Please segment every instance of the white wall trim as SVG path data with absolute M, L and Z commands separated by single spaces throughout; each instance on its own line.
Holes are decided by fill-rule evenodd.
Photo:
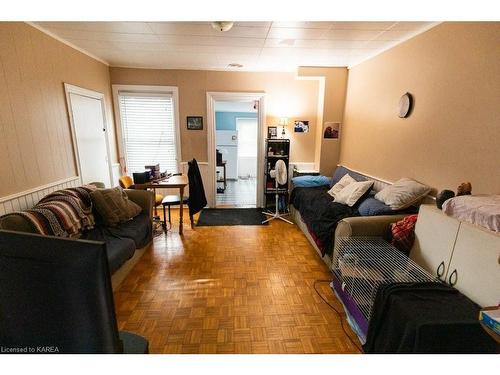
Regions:
M 299 172 L 319 172 L 319 169 L 316 168 L 316 163 L 314 162 L 306 162 L 294 161 L 290 161 L 289 165 L 294 166 L 295 166 Z M 291 167 L 292 171 L 293 173 L 293 169 Z
M 62 43 L 86 55 L 91 58 L 100 62 L 106 65 L 106 66 L 110 66 L 109 62 L 105 61 L 107 60 L 102 59 L 91 53 L 82 48 L 77 46 L 70 42 L 60 37 L 41 26 L 33 22 L 24 22 L 29 25 Z
M 4 197 L 0 197 L 0 203 L 1 203 L 14 199 L 42 190 L 49 189 L 55 186 L 60 185 L 78 180 L 79 182 L 80 178 L 79 176 L 75 176 L 60 180 L 43 185 L 30 189 L 9 195 Z
M 358 173 L 371 179 L 375 180 L 388 184 L 392 185 L 394 182 L 395 181 L 391 181 L 380 178 L 352 168 L 344 164 L 338 164 L 337 167 L 342 166 L 354 172 Z
M 32 207 L 48 194 L 54 191 L 67 188 L 81 186 L 81 181 L 78 176 L 74 176 L 65 179 L 53 182 L 7 196 L 0 198 L 0 216 L 13 212 L 28 209 Z
M 226 101 L 256 101 L 259 103 L 258 118 L 258 138 L 257 161 L 257 180 L 256 199 L 257 207 L 263 207 L 263 185 L 265 134 L 268 134 L 265 130 L 265 105 L 264 101 L 265 97 L 265 92 L 206 92 L 207 102 L 207 124 L 208 164 L 208 176 L 209 182 L 205 187 L 207 194 L 208 207 L 216 207 L 216 168 L 215 151 L 216 147 L 215 126 L 215 103 L 217 100 Z
M 108 169 L 110 187 L 113 186 L 113 171 L 112 166 L 108 132 L 108 126 L 106 114 L 106 110 L 105 95 L 102 93 L 66 83 L 64 83 L 65 93 L 70 124 L 71 133 L 73 145 L 74 156 L 77 163 L 77 169 L 78 175 L 81 180 L 81 167 L 78 149 L 78 141 L 76 135 L 75 127 L 70 94 L 73 94 L 88 97 L 94 99 L 99 100 L 101 104 L 101 109 L 103 120 L 104 131 Z
M 116 126 L 116 134 L 118 147 L 118 151 L 120 164 L 123 162 L 126 166 L 126 157 L 124 149 L 125 149 L 123 141 L 121 120 L 119 102 L 118 98 L 120 91 L 155 94 L 166 93 L 173 95 L 174 107 L 174 120 L 176 132 L 176 151 L 177 165 L 179 172 L 181 169 L 181 160 L 182 154 L 181 149 L 181 145 L 179 109 L 179 99 L 178 88 L 177 86 L 145 85 L 132 85 L 112 84 L 112 90 L 114 109 L 114 115 Z

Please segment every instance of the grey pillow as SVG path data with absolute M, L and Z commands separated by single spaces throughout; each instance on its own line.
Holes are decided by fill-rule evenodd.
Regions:
M 386 187 L 380 191 L 375 195 L 375 199 L 377 199 L 391 207 L 392 210 L 400 210 L 411 206 L 417 203 L 432 190 L 431 188 L 416 181 L 409 178 L 402 178 L 393 184 Z

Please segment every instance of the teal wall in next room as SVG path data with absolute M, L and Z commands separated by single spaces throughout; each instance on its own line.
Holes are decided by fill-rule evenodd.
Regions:
M 236 118 L 257 118 L 257 112 L 215 112 L 216 122 L 216 130 L 236 130 Z

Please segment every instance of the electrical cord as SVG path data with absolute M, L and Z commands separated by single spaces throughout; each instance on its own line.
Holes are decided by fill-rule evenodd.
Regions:
M 363 351 L 361 347 L 355 342 L 348 333 L 344 326 L 344 322 L 343 315 L 339 310 L 329 303 L 318 290 L 316 286 L 317 284 L 322 283 L 331 283 L 331 280 L 323 280 L 319 279 L 321 280 L 315 280 L 313 284 L 313 287 L 315 291 L 318 295 L 330 308 L 334 310 L 340 321 L 341 327 L 343 331 L 348 338 L 351 343 L 362 353 L 363 353 Z

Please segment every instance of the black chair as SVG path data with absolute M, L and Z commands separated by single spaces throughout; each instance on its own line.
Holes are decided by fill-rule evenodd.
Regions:
M 116 321 L 110 276 L 106 254 L 106 245 L 102 242 L 75 240 L 17 232 L 0 230 L 0 346 L 4 348 L 25 348 L 38 352 L 39 348 L 49 348 L 48 352 L 69 353 L 131 353 L 143 354 L 148 353 L 148 341 L 143 337 L 127 332 L 119 332 Z
M 163 226 L 166 230 L 167 226 L 166 215 L 166 207 L 168 207 L 168 222 L 171 226 L 171 206 L 174 205 L 180 205 L 180 195 L 166 195 L 163 199 L 161 203 L 163 207 Z M 189 201 L 188 197 L 183 197 L 183 204 L 187 204 L 190 202 Z
M 183 204 L 188 204 L 191 228 L 194 228 L 194 221 L 193 216 L 204 208 L 207 204 L 203 183 L 196 159 L 193 159 L 188 162 L 188 179 L 189 197 L 183 199 Z M 162 202 L 164 217 L 164 228 L 166 228 L 165 207 L 168 207 L 169 219 L 169 223 L 171 223 L 170 206 L 180 204 L 180 195 L 169 195 L 164 198 Z M 174 175 L 182 175 L 178 173 Z

